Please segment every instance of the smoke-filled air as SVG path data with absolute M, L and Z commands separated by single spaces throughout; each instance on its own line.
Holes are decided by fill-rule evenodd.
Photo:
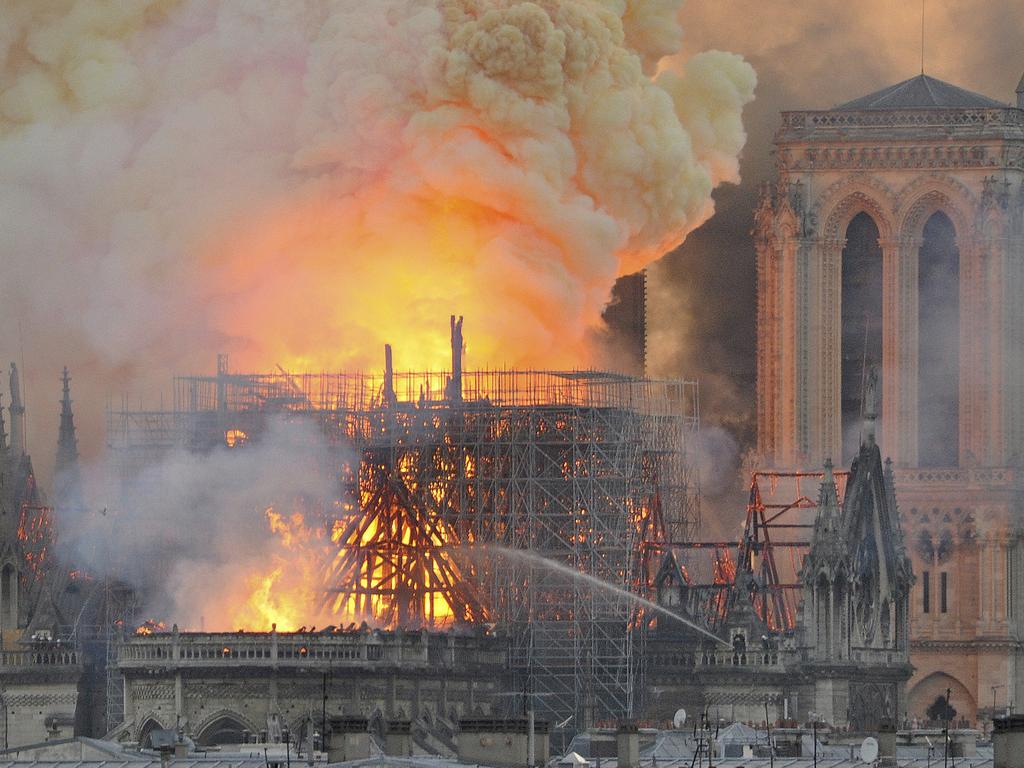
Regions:
M 473 363 L 579 366 L 589 361 L 588 343 L 617 276 L 635 271 L 674 246 L 711 214 L 711 187 L 737 176 L 737 154 L 745 141 L 740 110 L 752 97 L 755 74 L 737 55 L 708 51 L 657 73 L 659 61 L 680 48 L 679 1 L 394 0 L 370 3 L 317 0 L 156 0 L 126 4 L 115 0 L 14 0 L 0 9 L 0 228 L 5 234 L 5 279 L 0 287 L 2 320 L 17 320 L 37 351 L 124 375 L 157 362 L 165 372 L 186 361 L 207 366 L 215 351 L 228 351 L 240 367 L 306 369 L 378 367 L 382 343 L 395 342 L 397 367 L 442 367 L 448 345 L 444 320 L 453 311 L 466 315 Z
M 5 239 L 0 324 L 31 344 L 32 365 L 66 364 L 77 372 L 86 458 L 96 461 L 98 395 L 150 388 L 176 372 L 209 368 L 216 352 L 228 352 L 236 370 L 357 370 L 380 367 L 383 343 L 393 343 L 397 368 L 444 368 L 449 357 L 448 314 L 465 315 L 470 365 L 581 367 L 590 364 L 613 282 L 668 252 L 712 213 L 711 188 L 738 179 L 742 108 L 754 96 L 755 72 L 735 54 L 712 51 L 681 59 L 680 1 L 331 0 L 13 0 L 0 9 L 0 224 Z M 289 517 L 290 498 L 331 496 L 277 460 L 283 447 L 268 439 L 265 451 L 242 459 L 173 457 L 152 469 L 117 514 L 117 535 L 103 529 L 103 516 L 63 523 L 71 556 L 99 573 L 110 560 L 101 542 L 116 542 L 123 560 L 144 565 L 159 553 L 177 563 L 162 610 L 195 626 L 203 622 L 196 581 L 221 583 L 217 598 L 239 607 L 228 620 L 251 626 L 303 623 L 259 595 L 278 578 L 313 583 L 289 566 L 275 577 L 274 552 L 303 522 Z M 141 572 L 111 574 L 144 584 Z

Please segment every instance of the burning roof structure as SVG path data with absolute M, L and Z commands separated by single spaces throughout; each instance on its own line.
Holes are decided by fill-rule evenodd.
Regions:
M 311 422 L 323 448 L 316 459 L 332 482 L 334 499 L 300 501 L 301 511 L 267 510 L 269 525 L 286 538 L 307 532 L 305 597 L 314 596 L 307 621 L 364 622 L 383 628 L 429 628 L 492 625 L 509 640 L 509 659 L 520 691 L 536 695 L 537 707 L 557 716 L 577 715 L 579 724 L 632 714 L 643 674 L 644 614 L 632 596 L 646 592 L 652 571 L 647 558 L 657 543 L 692 538 L 697 522 L 694 481 L 685 458 L 688 436 L 697 426 L 697 386 L 691 382 L 650 380 L 597 371 L 462 370 L 461 322 L 452 318 L 452 371 L 394 373 L 388 348 L 384 374 L 242 374 L 230 372 L 226 358 L 219 359 L 217 375 L 176 378 L 173 409 L 159 412 L 120 410 L 108 414 L 108 445 L 116 461 L 118 482 L 126 483 L 172 451 L 210 452 L 243 451 L 260 443 L 273 419 Z M 620 588 L 595 593 L 594 579 Z

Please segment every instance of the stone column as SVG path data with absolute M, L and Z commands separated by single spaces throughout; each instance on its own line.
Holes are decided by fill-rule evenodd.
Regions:
M 836 609 L 834 597 L 834 589 L 830 581 L 829 583 L 828 595 L 829 611 L 829 618 L 830 626 L 826 636 L 828 641 L 827 654 L 827 658 L 835 658 L 834 650 L 837 646 L 836 629 Z
M 902 368 L 899 351 L 903 334 L 901 329 L 900 284 L 901 252 L 899 240 L 891 239 L 879 240 L 883 260 L 882 343 L 881 378 L 881 429 L 878 441 L 885 453 L 899 463 L 904 440 L 900 429 L 899 404 L 903 389 L 901 378 Z
M 774 459 L 778 446 L 777 424 L 779 409 L 777 395 L 780 370 L 778 356 L 779 319 L 778 315 L 779 297 L 778 262 L 773 241 L 757 238 L 756 242 L 757 262 L 757 406 L 758 452 L 770 460 Z
M 180 718 L 184 716 L 183 707 L 183 684 L 182 675 L 180 670 L 176 670 L 174 679 L 175 711 L 176 718 Z
M 913 466 L 917 465 L 918 407 L 917 375 L 918 361 L 918 258 L 923 239 L 919 237 L 904 237 L 894 244 L 894 253 L 896 277 L 893 324 L 893 342 L 895 346 L 890 357 L 893 367 L 892 399 L 893 427 L 885 435 L 898 441 L 886 450 L 900 466 Z
M 124 704 L 124 717 L 127 722 L 133 721 L 135 717 L 135 707 L 134 698 L 131 693 L 131 688 L 127 676 L 122 674 L 122 696 Z
M 639 747 L 639 734 L 637 726 L 633 723 L 622 723 L 616 733 L 617 751 L 617 768 L 639 768 L 640 764 Z
M 816 400 L 811 407 L 810 435 L 819 435 L 819 442 L 809 444 L 810 460 L 818 465 L 829 457 L 842 461 L 841 392 L 841 263 L 844 240 L 823 239 L 816 242 L 816 256 L 809 271 L 816 276 L 814 295 L 805 323 L 810 325 L 808 357 L 812 369 L 809 373 L 809 391 Z
M 978 563 L 978 629 L 979 633 L 987 633 L 990 627 L 991 619 L 989 608 L 990 603 L 989 596 L 991 589 L 989 581 L 990 563 L 990 537 L 987 533 L 980 534 L 977 541 Z
M 801 352 L 804 343 L 797 329 L 803 321 L 804 304 L 799 303 L 799 297 L 806 293 L 799 284 L 798 275 L 804 270 L 798 270 L 798 245 L 793 239 L 783 242 L 779 286 L 781 307 L 777 341 L 779 345 L 777 396 L 775 407 L 777 441 L 776 445 L 775 462 L 782 465 L 795 465 L 800 448 L 799 432 L 801 423 L 805 421 L 801 400 L 798 396 L 798 391 L 804 391 L 800 364 Z
M 1002 466 L 1006 464 L 1006 439 L 1004 415 L 1007 409 L 1003 399 L 1005 391 L 1010 383 L 1005 375 L 1007 354 L 1012 356 L 1014 348 L 1006 344 L 1007 329 L 1003 289 L 1010 277 L 1006 270 L 1005 239 L 998 243 L 993 243 L 987 252 L 989 277 L 985 290 L 987 294 L 989 333 L 988 339 L 989 365 L 983 376 L 987 402 L 986 425 L 987 438 L 984 442 L 984 454 L 978 454 L 985 466 Z M 1019 301 L 1019 296 L 1012 296 L 1011 301 Z
M 958 458 L 961 465 L 984 461 L 987 430 L 986 403 L 988 394 L 984 383 L 991 359 L 987 346 L 991 331 L 986 287 L 989 262 L 987 255 L 980 251 L 969 236 L 958 229 L 956 241 L 960 267 L 959 386 L 959 451 Z
M 995 543 L 996 551 L 996 561 L 995 572 L 993 580 L 995 596 L 994 616 L 1000 626 L 1001 634 L 1006 632 L 1006 598 L 1008 585 L 1006 581 L 1007 569 L 1007 537 L 1001 533 L 997 538 Z

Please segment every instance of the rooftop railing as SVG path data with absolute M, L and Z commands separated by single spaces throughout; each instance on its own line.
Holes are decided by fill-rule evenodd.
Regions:
M 1024 128 L 1024 110 L 1013 109 L 1008 104 L 1006 108 L 947 108 L 846 110 L 788 111 L 782 113 L 782 130 L 800 130 L 862 128 L 913 128 L 958 127 L 978 128 L 997 127 Z
M 0 651 L 0 667 L 24 668 L 44 666 L 75 666 L 81 664 L 78 652 L 72 649 L 29 649 L 27 650 L 8 650 Z
M 487 637 L 464 638 L 439 634 L 362 632 L 294 635 L 271 633 L 165 633 L 126 637 L 118 649 L 118 665 L 123 668 L 163 665 L 192 667 L 261 665 L 307 667 L 365 666 L 369 664 L 412 666 L 453 666 L 457 664 L 500 663 L 503 655 L 495 642 Z

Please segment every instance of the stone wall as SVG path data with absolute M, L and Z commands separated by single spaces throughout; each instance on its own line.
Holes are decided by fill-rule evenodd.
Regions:
M 0 742 L 6 748 L 15 747 L 73 736 L 82 669 L 77 652 L 67 650 L 37 649 L 0 652 Z
M 242 633 L 225 634 L 173 633 L 128 638 L 119 646 L 118 665 L 125 678 L 126 726 L 120 739 L 143 742 L 151 729 L 181 726 L 199 743 L 208 742 L 224 727 L 259 734 L 275 718 L 297 736 L 312 722 L 318 730 L 325 707 L 327 717 L 361 717 L 386 720 L 456 721 L 461 717 L 490 715 L 492 694 L 507 691 L 503 643 L 488 635 L 459 636 L 454 634 L 363 631 L 321 634 Z

